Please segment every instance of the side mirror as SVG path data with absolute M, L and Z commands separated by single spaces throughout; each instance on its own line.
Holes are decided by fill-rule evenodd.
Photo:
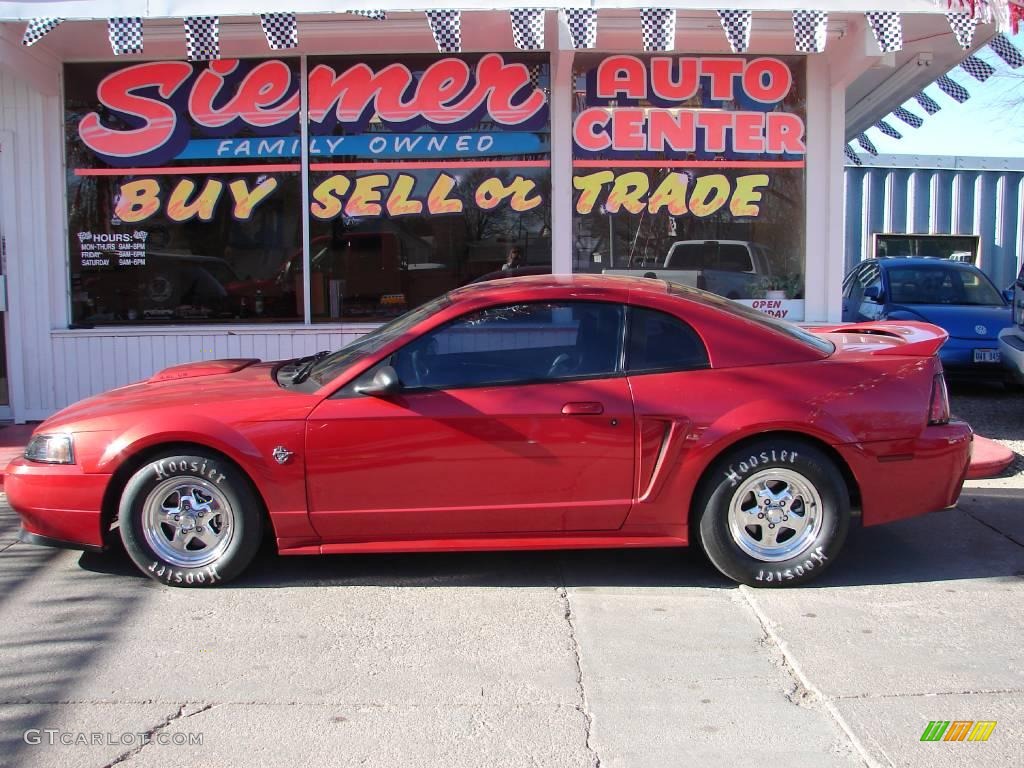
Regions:
M 871 285 L 866 288 L 862 297 L 865 299 L 879 304 L 884 303 L 884 294 L 881 287 L 877 285 Z
M 1005 289 L 1004 289 L 1002 293 L 1007 302 L 1012 303 L 1014 299 L 1014 286 L 1011 286 Z
M 379 397 L 385 397 L 397 393 L 401 388 L 401 383 L 394 368 L 390 366 L 381 366 L 371 377 L 368 373 L 359 379 L 353 388 L 357 394 Z

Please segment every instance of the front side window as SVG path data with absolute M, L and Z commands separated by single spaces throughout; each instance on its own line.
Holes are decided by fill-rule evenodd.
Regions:
M 709 367 L 707 351 L 698 335 L 689 325 L 675 317 L 660 311 L 633 306 L 630 311 L 630 322 L 626 362 L 626 369 L 631 374 L 648 372 L 692 370 Z
M 392 364 L 405 388 L 447 389 L 602 377 L 617 373 L 621 349 L 623 310 L 622 305 L 591 302 L 554 303 L 543 302 L 505 305 L 471 313 L 408 344 L 393 356 Z

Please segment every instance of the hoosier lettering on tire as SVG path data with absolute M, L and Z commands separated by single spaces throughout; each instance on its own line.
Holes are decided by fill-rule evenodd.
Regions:
M 698 499 L 700 541 L 713 564 L 727 577 L 750 586 L 787 586 L 801 584 L 819 576 L 838 555 L 848 531 L 850 515 L 849 494 L 844 479 L 831 459 L 812 444 L 787 438 L 766 438 L 730 452 L 712 467 Z
M 198 451 L 189 454 L 171 453 L 155 458 L 136 472 L 128 482 L 122 494 L 119 512 L 121 538 L 130 557 L 147 576 L 170 585 L 190 587 L 210 586 L 233 579 L 249 564 L 258 549 L 262 536 L 263 512 L 261 503 L 244 474 L 232 464 L 217 455 Z

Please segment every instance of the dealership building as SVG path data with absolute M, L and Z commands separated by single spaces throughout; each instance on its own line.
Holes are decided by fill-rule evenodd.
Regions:
M 956 108 L 991 71 L 986 56 L 1021 66 L 1020 53 L 1004 35 L 1022 15 L 1015 0 L 934 0 L 818 0 L 814 3 L 746 0 L 739 10 L 697 0 L 649 6 L 628 1 L 460 2 L 447 10 L 409 0 L 372 2 L 192 0 L 0 1 L 0 227 L 4 289 L 0 419 L 37 420 L 82 397 L 138 380 L 174 363 L 225 357 L 290 358 L 340 346 L 410 308 L 500 268 L 514 249 L 523 263 L 563 274 L 676 268 L 701 273 L 744 273 L 727 295 L 776 315 L 808 323 L 838 321 L 846 256 L 844 166 L 872 153 L 871 135 L 911 133 L 939 109 Z

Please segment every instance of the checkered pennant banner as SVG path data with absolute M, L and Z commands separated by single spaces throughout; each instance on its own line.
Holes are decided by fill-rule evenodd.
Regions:
M 260 15 L 260 22 L 269 45 L 272 50 L 279 50 L 295 48 L 298 46 L 298 33 L 296 17 L 294 13 L 271 13 Z
M 575 49 L 591 49 L 596 47 L 597 29 L 596 9 L 590 8 L 565 8 L 565 15 Z
M 529 8 L 527 9 L 510 9 L 510 15 L 514 44 L 516 48 L 524 50 L 540 50 L 544 48 L 545 34 L 544 24 L 545 20 L 544 9 L 540 8 Z
M 676 9 L 658 8 L 645 8 L 641 11 L 643 47 L 645 51 L 671 51 L 675 48 L 676 25 Z
M 220 59 L 219 36 L 219 16 L 189 16 L 184 18 L 184 22 L 186 41 L 186 56 L 189 61 L 200 61 L 216 59 Z
M 345 12 L 375 20 L 386 20 L 386 12 L 383 10 L 351 10 Z
M 46 17 L 33 19 L 28 24 L 23 36 L 22 43 L 26 47 L 34 45 L 47 34 L 59 25 L 64 20 L 61 18 Z
M 915 99 L 926 112 L 929 116 L 934 115 L 941 110 L 940 104 L 922 91 L 915 95 Z
M 972 43 L 975 32 L 979 22 L 979 19 L 969 12 L 950 12 L 946 14 L 953 32 L 962 49 L 966 50 L 970 48 Z
M 900 106 L 894 110 L 894 114 L 898 119 L 914 128 L 921 128 L 924 122 L 922 118 L 904 107 Z
M 936 84 L 942 91 L 959 103 L 965 103 L 970 97 L 969 92 L 962 86 L 956 82 L 947 75 L 943 75 L 937 79 Z
M 903 39 L 901 14 L 897 12 L 867 12 L 866 17 L 882 53 L 898 52 L 903 46 Z
M 733 53 L 744 53 L 749 48 L 752 24 L 752 12 L 748 10 L 718 10 L 720 21 Z
M 108 19 L 108 35 L 112 50 L 115 56 L 130 54 L 137 54 L 143 52 L 143 23 L 141 17 L 116 17 Z
M 1024 66 L 1024 56 L 1018 48 L 1003 34 L 999 32 L 989 43 L 990 48 L 1007 64 L 1014 69 Z
M 855 137 L 859 145 L 867 152 L 873 156 L 878 156 L 878 150 L 870 139 L 864 132 Z
M 969 55 L 962 61 L 960 66 L 969 74 L 980 82 L 985 82 L 995 73 L 995 69 L 986 62 L 974 55 Z
M 827 39 L 828 13 L 824 11 L 802 10 L 794 10 L 793 15 L 794 34 L 796 50 L 805 53 L 820 53 L 825 50 Z
M 427 10 L 426 12 L 431 30 L 439 52 L 448 53 L 461 51 L 461 11 L 451 9 L 442 9 L 440 10 Z
M 875 123 L 874 127 L 885 135 L 898 140 L 903 138 L 903 135 L 884 120 L 880 120 Z
M 852 164 L 859 167 L 863 165 L 863 163 L 859 157 L 850 145 L 846 144 L 844 147 L 844 155 Z

